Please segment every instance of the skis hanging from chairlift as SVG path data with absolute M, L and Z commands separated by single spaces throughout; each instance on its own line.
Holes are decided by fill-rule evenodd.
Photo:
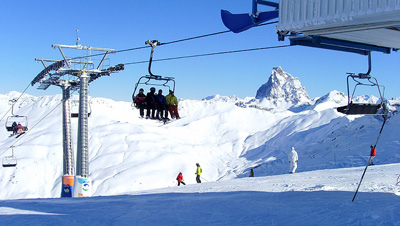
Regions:
M 152 41 L 148 40 L 144 44 L 149 44 L 151 47 L 151 51 L 149 63 L 148 68 L 149 75 L 147 75 L 141 76 L 136 84 L 133 92 L 132 97 L 133 104 L 135 104 L 135 97 L 136 97 L 139 85 L 154 86 L 160 86 L 168 88 L 168 92 L 170 90 L 174 92 L 175 90 L 175 82 L 174 77 L 167 77 L 159 75 L 154 75 L 151 71 L 151 67 L 153 59 L 153 55 L 155 47 L 162 44 L 159 41 L 155 40 Z
M 16 167 L 17 163 L 17 159 L 14 155 L 14 146 L 11 146 L 12 154 L 11 156 L 4 156 L 2 162 L 2 166 L 5 167 Z

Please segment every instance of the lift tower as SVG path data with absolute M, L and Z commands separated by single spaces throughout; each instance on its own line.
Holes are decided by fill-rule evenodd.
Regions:
M 91 196 L 91 184 L 89 178 L 89 159 L 88 130 L 88 84 L 102 76 L 106 76 L 124 69 L 124 65 L 120 64 L 105 69 L 101 69 L 106 58 L 109 53 L 116 52 L 113 49 L 97 48 L 79 45 L 79 39 L 78 37 L 76 45 L 52 45 L 53 48 L 58 48 L 64 60 L 36 59 L 37 61 L 41 61 L 46 68 L 37 75 L 31 83 L 33 85 L 39 81 L 41 84 L 38 89 L 46 89 L 51 85 L 56 85 L 63 88 L 63 132 L 64 170 L 62 196 L 76 197 Z M 73 173 L 73 157 L 71 133 L 70 104 L 70 89 L 80 89 L 79 98 L 78 138 L 77 145 L 76 172 L 74 179 L 72 181 Z M 83 57 L 67 58 L 63 49 L 68 49 L 83 50 L 89 52 L 89 56 Z M 94 63 L 90 60 L 91 56 L 91 51 L 100 51 L 104 53 L 95 55 L 102 55 L 103 57 L 95 68 Z M 66 75 L 72 75 L 76 80 L 65 80 L 61 79 Z M 45 62 L 56 62 L 47 67 Z M 86 60 L 75 60 L 84 58 Z M 78 70 L 74 67 L 78 65 Z M 69 195 L 64 194 L 69 191 Z M 49 72 L 54 71 L 54 73 Z

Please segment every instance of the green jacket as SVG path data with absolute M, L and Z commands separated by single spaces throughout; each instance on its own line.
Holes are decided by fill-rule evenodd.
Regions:
M 197 166 L 196 174 L 199 175 L 201 175 L 202 171 L 203 170 L 199 167 L 201 166 Z
M 166 97 L 166 101 L 167 105 L 174 105 L 178 106 L 178 101 L 176 97 L 177 96 L 173 96 L 170 94 L 169 93 Z

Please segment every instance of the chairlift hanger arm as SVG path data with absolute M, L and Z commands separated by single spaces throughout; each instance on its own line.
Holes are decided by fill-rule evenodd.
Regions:
M 154 50 L 157 45 L 161 45 L 161 44 L 158 40 L 154 40 L 152 41 L 148 40 L 144 43 L 150 45 L 152 49 L 151 48 L 151 53 L 149 62 L 148 71 L 151 76 L 155 76 L 151 71 L 151 67 L 152 63 Z

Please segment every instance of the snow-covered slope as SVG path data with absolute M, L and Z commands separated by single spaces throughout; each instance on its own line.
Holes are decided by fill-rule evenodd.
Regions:
M 354 202 L 351 201 L 362 171 L 364 167 L 325 170 L 321 170 L 272 176 L 245 178 L 166 188 L 132 192 L 115 196 L 82 198 L 1 200 L 0 205 L 0 220 L 3 225 L 69 225 L 80 225 L 84 224 L 93 225 L 159 225 L 172 226 L 189 225 L 246 225 L 250 226 L 267 225 L 283 225 L 287 226 L 304 225 L 317 225 L 321 226 L 342 225 L 361 225 L 365 226 L 386 225 L 400 225 L 400 197 L 396 195 L 399 189 L 395 184 L 400 164 L 376 165 L 369 168 L 359 192 Z
M 346 102 L 346 97 L 340 92 L 334 91 L 312 102 L 298 102 L 289 108 L 269 110 L 255 103 L 253 108 L 245 104 L 249 99 L 241 100 L 236 97 L 222 97 L 218 95 L 200 101 L 194 100 L 180 100 L 179 108 L 182 119 L 163 125 L 159 121 L 140 119 L 138 110 L 132 109 L 130 103 L 118 102 L 104 98 L 91 98 L 92 115 L 89 120 L 90 177 L 93 182 L 93 196 L 124 194 L 133 191 L 175 186 L 176 174 L 182 172 L 188 184 L 195 183 L 194 172 L 197 161 L 202 167 L 204 181 L 218 181 L 247 176 L 250 169 L 254 168 L 256 175 L 261 176 L 284 174 L 288 173 L 287 154 L 293 145 L 300 156 L 298 172 L 335 168 L 353 167 L 365 165 L 369 152 L 369 145 L 376 140 L 383 119 L 377 116 L 349 117 L 339 113 L 334 109 Z M 18 140 L 9 136 L 5 129 L 0 131 L 0 157 L 11 155 L 10 146 L 14 146 L 15 155 L 18 159 L 17 168 L 3 168 L 0 172 L 0 199 L 60 197 L 63 156 L 62 152 L 61 95 L 37 97 L 24 95 L 14 108 L 14 113 L 28 116 L 30 130 Z M 398 152 L 400 140 L 396 133 L 400 125 L 399 114 L 394 113 L 385 128 L 377 147 L 378 153 L 374 164 L 398 163 L 400 159 Z M 19 96 L 18 92 L 0 95 L 0 114 L 4 115 L 9 109 L 9 100 Z M 73 119 L 74 150 L 76 148 L 77 119 Z M 400 99 L 389 100 L 393 110 L 399 107 Z

